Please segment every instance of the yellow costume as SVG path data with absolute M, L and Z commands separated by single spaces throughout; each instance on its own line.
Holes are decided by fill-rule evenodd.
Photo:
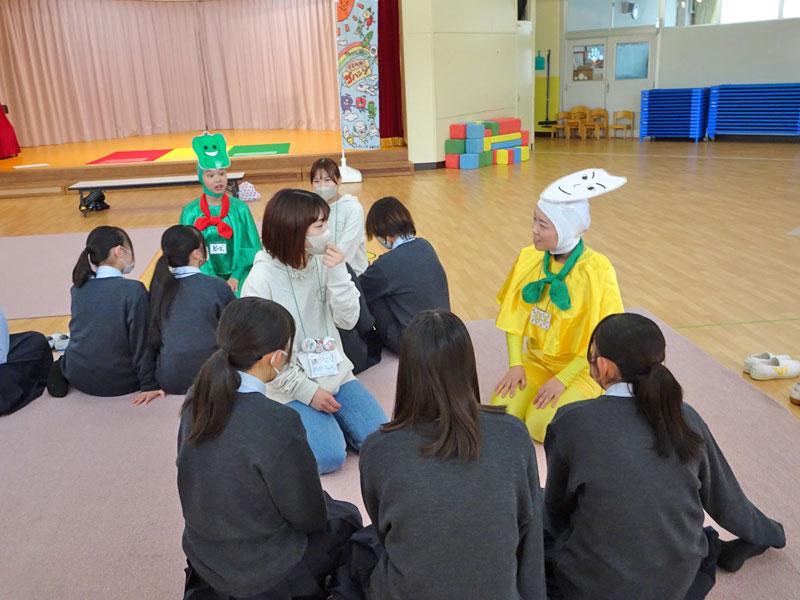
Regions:
M 568 287 L 571 306 L 568 310 L 560 310 L 552 302 L 546 289 L 537 303 L 529 304 L 522 299 L 522 289 L 529 283 L 541 279 L 544 273 L 544 253 L 531 246 L 522 249 L 497 298 L 500 308 L 496 326 L 506 332 L 509 355 L 509 366 L 524 366 L 528 385 L 522 390 L 516 389 L 503 398 L 495 394 L 491 404 L 507 406 L 507 411 L 525 422 L 532 437 L 541 442 L 544 438 L 547 426 L 552 419 L 558 407 L 577 401 L 595 398 L 602 393 L 601 388 L 591 379 L 586 355 L 591 334 L 599 321 L 609 314 L 624 312 L 615 271 L 607 257 L 586 247 L 564 280 Z M 555 405 L 539 409 L 532 404 L 540 386 L 553 377 L 557 377 L 566 388 Z M 550 260 L 550 270 L 556 275 L 564 265 L 554 260 Z M 542 327 L 542 313 L 550 314 L 549 328 Z M 523 354 L 523 338 L 527 340 L 527 351 Z

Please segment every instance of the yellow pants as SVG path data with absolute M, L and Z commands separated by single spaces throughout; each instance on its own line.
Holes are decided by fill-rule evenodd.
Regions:
M 541 443 L 544 439 L 547 427 L 559 407 L 579 401 L 596 398 L 602 394 L 602 388 L 591 379 L 588 370 L 578 375 L 565 390 L 559 398 L 556 405 L 539 409 L 534 406 L 533 401 L 540 387 L 557 374 L 561 370 L 548 365 L 544 362 L 526 356 L 523 360 L 527 381 L 526 387 L 521 390 L 517 389 L 513 395 L 502 397 L 496 394 L 491 398 L 491 405 L 506 405 L 507 412 L 517 417 L 525 423 L 532 438 Z

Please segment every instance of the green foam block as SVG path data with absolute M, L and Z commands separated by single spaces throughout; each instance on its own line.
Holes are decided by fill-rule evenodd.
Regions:
M 230 149 L 229 155 L 241 157 L 265 155 L 288 154 L 290 146 L 290 143 L 278 143 L 275 144 L 237 145 Z
M 493 164 L 493 152 L 490 150 L 484 151 L 479 154 L 479 166 L 482 167 L 489 166 Z
M 466 140 L 462 139 L 446 139 L 445 142 L 445 154 L 464 154 L 466 151 Z
M 489 121 L 484 121 L 483 124 L 485 128 L 490 129 L 492 133 L 490 134 L 493 136 L 499 135 L 499 125 L 497 122 Z

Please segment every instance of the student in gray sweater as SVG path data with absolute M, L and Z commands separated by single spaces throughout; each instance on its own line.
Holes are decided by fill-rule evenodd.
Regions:
M 177 482 L 184 519 L 183 547 L 188 562 L 184 600 L 288 600 L 294 597 L 325 599 L 325 577 L 333 570 L 344 542 L 362 523 L 355 506 L 331 500 L 321 488 L 316 465 L 299 416 L 291 409 L 266 397 L 266 383 L 288 368 L 295 328 L 291 315 L 277 303 L 259 298 L 243 298 L 230 303 L 221 316 L 217 336 L 218 348 L 202 367 L 183 405 L 178 437 Z
M 372 521 L 375 551 L 372 563 L 350 564 L 354 580 L 374 566 L 368 578 L 360 583 L 368 600 L 425 600 L 546 599 L 542 539 L 542 500 L 534 448 L 524 425 L 501 409 L 481 406 L 474 354 L 465 325 L 452 313 L 439 310 L 422 312 L 410 324 L 403 339 L 398 370 L 396 402 L 393 420 L 367 439 L 360 457 L 362 496 Z M 340 588 L 334 598 L 348 597 Z
M 66 396 L 71 385 L 88 394 L 96 396 L 115 396 L 156 389 L 151 363 L 147 357 L 148 295 L 143 283 L 124 278 L 134 269 L 134 252 L 129 236 L 120 227 L 101 226 L 92 230 L 73 270 L 71 296 L 70 342 L 62 357 L 53 364 L 48 377 L 47 388 L 53 397 Z
M 200 268 L 207 258 L 205 241 L 200 231 L 193 226 L 175 225 L 166 229 L 161 238 L 162 256 L 158 258 L 150 288 L 150 319 L 148 340 L 155 365 L 155 378 L 161 390 L 153 392 L 143 392 L 134 400 L 134 404 L 145 404 L 164 393 L 185 394 L 205 360 L 216 350 L 216 331 L 219 318 L 225 306 L 236 298 L 225 280 L 200 273 Z
M 416 315 L 425 310 L 439 309 L 450 310 L 450 303 L 447 276 L 432 245 L 425 239 L 417 237 L 414 222 L 407 208 L 396 197 L 385 197 L 378 200 L 369 210 L 366 221 L 368 239 L 377 238 L 380 244 L 389 251 L 376 259 L 358 279 L 364 294 L 369 310 L 375 320 L 375 327 L 382 343 L 394 353 L 399 353 L 402 333 Z
M 545 440 L 548 468 L 545 501 L 546 548 L 549 598 L 607 600 L 634 598 L 641 600 L 698 600 L 705 597 L 714 584 L 716 567 L 735 572 L 746 559 L 770 548 L 785 546 L 783 525 L 765 516 L 748 500 L 706 424 L 694 409 L 682 401 L 682 389 L 665 365 L 665 339 L 655 322 L 636 314 L 613 314 L 600 321 L 593 334 L 588 355 L 592 376 L 606 391 L 597 401 L 576 403 L 561 408 L 549 426 Z M 713 528 L 703 528 L 704 510 L 720 525 L 739 538 L 722 543 Z

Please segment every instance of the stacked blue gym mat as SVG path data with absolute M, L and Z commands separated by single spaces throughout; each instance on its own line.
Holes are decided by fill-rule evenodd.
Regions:
M 776 84 L 719 85 L 711 87 L 707 134 L 713 140 L 718 134 L 749 135 L 800 136 L 800 83 Z
M 650 89 L 641 91 L 641 108 L 640 141 L 647 137 L 654 138 L 690 138 L 696 142 L 705 136 L 708 111 L 708 102 L 709 92 L 708 88 L 675 88 L 671 89 Z

